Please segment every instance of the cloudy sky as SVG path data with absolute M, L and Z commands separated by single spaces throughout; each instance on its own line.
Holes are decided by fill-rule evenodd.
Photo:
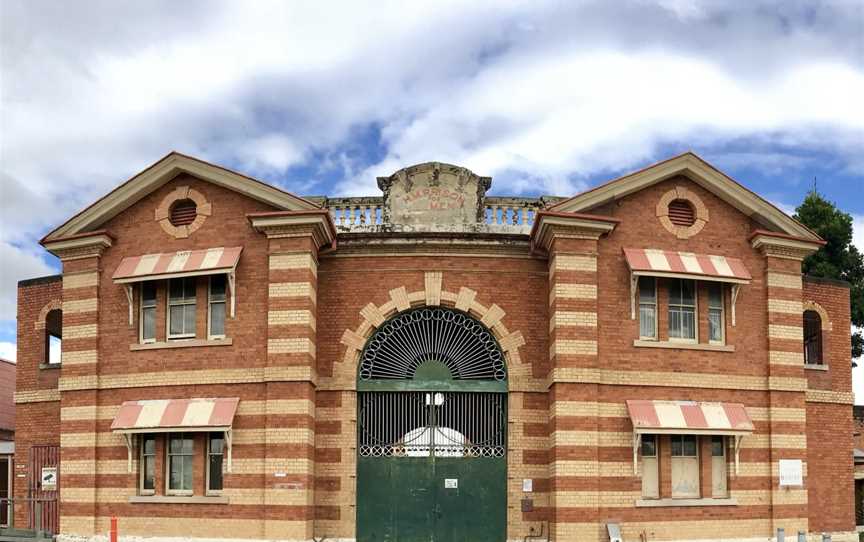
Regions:
M 374 177 L 422 160 L 452 161 L 494 178 L 492 193 L 568 195 L 689 148 L 786 210 L 793 210 L 816 180 L 819 190 L 855 216 L 857 246 L 864 246 L 864 2 L 634 0 L 630 1 L 353 2 L 92 1 L 2 0 L 0 12 L 0 356 L 15 357 L 15 290 L 18 279 L 55 273 L 59 266 L 35 241 L 80 208 L 173 149 L 229 166 L 302 195 L 377 195 Z M 864 404 L 864 367 L 857 377 L 858 401 Z

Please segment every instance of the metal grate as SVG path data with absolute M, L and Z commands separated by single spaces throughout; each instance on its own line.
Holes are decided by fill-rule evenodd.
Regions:
M 506 454 L 506 393 L 424 392 L 369 392 L 358 394 L 359 455 L 370 457 L 502 457 Z
M 197 206 L 195 202 L 189 199 L 184 199 L 173 204 L 170 210 L 170 221 L 173 226 L 179 226 L 191 224 L 195 219 L 197 215 Z
M 456 310 L 441 308 L 424 308 L 401 314 L 383 324 L 369 340 L 362 354 L 359 376 L 361 380 L 388 379 L 413 379 L 416 370 L 423 363 L 436 361 L 446 365 L 454 380 L 479 379 L 502 381 L 506 380 L 506 372 L 502 354 L 498 343 L 484 325 L 473 318 Z
M 693 225 L 695 222 L 695 212 L 690 202 L 682 199 L 678 199 L 671 202 L 668 207 L 668 215 L 671 222 L 676 225 L 688 227 Z

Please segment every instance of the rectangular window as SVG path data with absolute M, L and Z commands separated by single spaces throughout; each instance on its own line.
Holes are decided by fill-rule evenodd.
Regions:
M 671 279 L 669 286 L 669 340 L 696 341 L 696 288 L 695 281 L 682 279 Z
M 207 482 L 207 492 L 211 494 L 218 494 L 223 489 L 223 475 L 224 439 L 224 433 L 210 433 L 208 440 Z
M 712 496 L 715 498 L 723 498 L 728 497 L 727 472 L 727 466 L 725 450 L 725 437 L 721 436 L 712 436 Z
M 141 284 L 140 315 L 139 314 L 140 330 L 140 343 L 151 343 L 156 341 L 156 283 L 152 281 L 146 281 Z
M 697 437 L 693 435 L 671 435 L 671 470 L 672 498 L 696 498 L 700 497 L 699 484 L 699 467 Z
M 215 275 L 210 277 L 209 291 L 208 320 L 208 338 L 215 339 L 225 338 L 226 295 L 226 275 Z
M 168 325 L 168 339 L 175 339 L 194 338 L 196 333 L 196 277 L 170 279 L 169 284 Z
M 140 494 L 145 495 L 152 495 L 155 491 L 155 461 L 156 457 L 155 438 L 153 435 L 142 435 L 141 439 L 140 448 L 141 455 L 140 458 Z
M 724 330 L 725 324 L 724 319 L 724 310 L 723 285 L 719 283 L 708 283 L 708 313 L 709 335 L 709 343 L 716 344 L 724 344 Z
M 168 494 L 177 495 L 192 495 L 193 468 L 193 439 L 190 435 L 179 433 L 169 435 L 168 454 Z
M 656 435 L 641 435 L 641 451 L 643 468 L 642 477 L 642 496 L 645 498 L 659 498 L 659 485 L 658 464 L 657 441 Z
M 653 277 L 639 277 L 639 313 L 640 339 L 657 339 L 657 302 L 656 279 Z

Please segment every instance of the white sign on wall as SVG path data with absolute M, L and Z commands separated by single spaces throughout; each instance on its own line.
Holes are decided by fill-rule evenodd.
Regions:
M 57 467 L 43 467 L 41 470 L 41 489 L 44 491 L 53 491 L 57 489 Z
M 523 492 L 533 492 L 533 479 L 523 479 Z
M 458 489 L 458 479 L 451 479 L 447 478 L 449 479 L 445 479 L 445 488 L 448 489 Z
M 781 487 L 786 486 L 803 486 L 803 463 L 801 459 L 791 460 L 780 459 L 779 462 L 779 483 Z

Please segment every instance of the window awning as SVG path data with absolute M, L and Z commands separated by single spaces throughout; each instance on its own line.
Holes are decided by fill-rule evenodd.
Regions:
M 628 412 L 634 428 L 634 471 L 636 467 L 638 444 L 642 434 L 664 434 L 723 435 L 735 437 L 735 464 L 737 473 L 740 442 L 741 437 L 751 434 L 754 430 L 754 425 L 744 406 L 738 403 L 727 403 L 682 401 L 626 400 Z
M 242 247 L 219 247 L 197 250 L 150 254 L 140 256 L 124 257 L 112 277 L 115 283 L 131 283 L 149 280 L 229 273 L 233 273 L 238 263 Z
M 231 428 L 240 398 L 196 398 L 186 399 L 128 401 L 122 404 L 111 425 L 111 431 L 126 436 L 129 453 L 129 465 L 130 471 L 133 448 L 132 436 L 135 434 L 165 432 L 225 432 L 228 472 L 231 467 Z
M 645 276 L 680 278 L 730 283 L 732 287 L 731 298 L 732 326 L 736 323 L 735 308 L 741 285 L 750 283 L 752 276 L 739 258 L 675 251 L 668 251 L 656 249 L 645 249 L 623 248 L 624 255 L 631 272 L 631 320 L 636 318 L 636 298 L 638 287 L 638 276 Z
M 704 403 L 688 401 L 671 401 L 627 400 L 627 407 L 635 431 L 642 433 L 677 434 L 742 435 L 752 433 L 754 426 L 743 404 L 734 403 Z
M 113 282 L 125 285 L 129 309 L 129 324 L 133 324 L 133 309 L 132 284 L 141 281 L 221 274 L 227 274 L 230 293 L 230 317 L 234 316 L 236 303 L 235 272 L 243 247 L 217 247 L 206 249 L 150 254 L 139 256 L 124 257 L 112 276 Z

